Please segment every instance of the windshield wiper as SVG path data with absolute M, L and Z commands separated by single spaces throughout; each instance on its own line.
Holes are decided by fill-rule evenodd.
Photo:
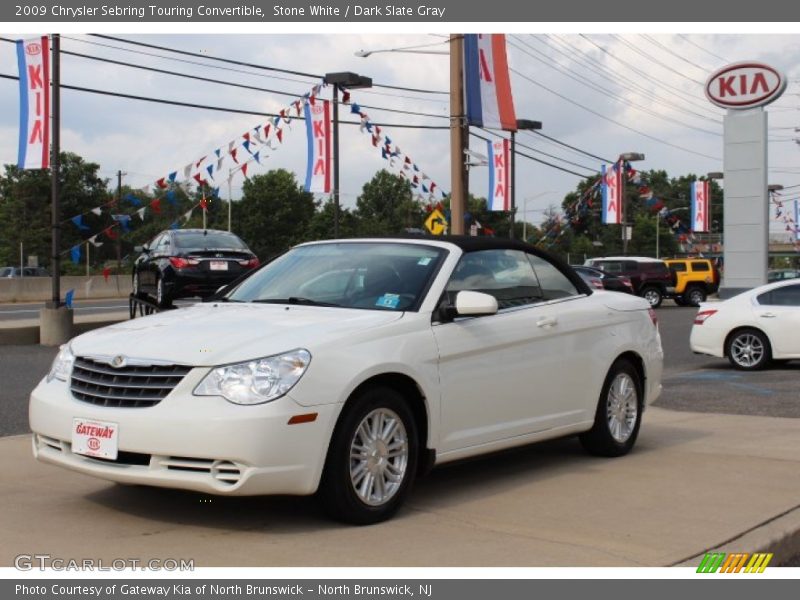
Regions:
M 297 305 L 320 306 L 327 307 L 340 307 L 340 304 L 319 301 L 305 297 L 292 296 L 285 298 L 277 298 L 255 299 L 250 302 L 259 303 L 288 304 Z

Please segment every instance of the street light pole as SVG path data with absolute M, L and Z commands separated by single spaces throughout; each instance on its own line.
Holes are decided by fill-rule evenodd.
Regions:
M 372 86 L 372 79 L 352 72 L 336 72 L 326 74 L 324 78 L 325 83 L 333 85 L 333 169 L 334 224 L 334 239 L 339 237 L 340 188 L 339 177 L 340 158 L 339 147 L 339 92 L 341 88 L 350 89 L 368 88 Z
M 515 229 L 516 187 L 516 130 L 512 130 L 510 136 L 511 185 L 510 198 L 510 223 L 509 238 L 514 240 L 515 234 L 514 227 Z M 524 119 L 517 119 L 516 125 L 517 130 L 534 130 L 541 129 L 542 125 L 541 121 L 535 121 Z

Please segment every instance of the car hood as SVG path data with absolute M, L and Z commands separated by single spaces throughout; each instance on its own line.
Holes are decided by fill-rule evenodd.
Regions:
M 167 311 L 147 317 L 134 319 L 83 334 L 71 342 L 73 353 L 78 356 L 112 357 L 116 355 L 199 366 L 210 366 L 241 361 L 280 353 L 301 347 L 313 352 L 315 348 L 328 343 L 342 343 L 348 336 L 367 329 L 380 327 L 402 318 L 402 312 L 269 304 L 208 303 Z

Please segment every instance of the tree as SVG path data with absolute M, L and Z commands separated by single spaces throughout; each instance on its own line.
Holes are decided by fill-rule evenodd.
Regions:
M 292 246 L 308 239 L 310 225 L 315 212 L 313 195 L 304 191 L 298 184 L 294 174 L 283 169 L 278 169 L 249 178 L 244 182 L 242 201 L 233 204 L 235 231 L 263 261 L 286 250 Z
M 15 264 L 19 261 L 20 243 L 26 256 L 37 256 L 41 265 L 51 266 L 51 186 L 49 170 L 19 170 L 16 165 L 6 164 L 4 176 L 0 177 L 0 265 Z M 61 225 L 62 251 L 84 240 L 83 231 L 69 221 L 71 217 L 85 213 L 82 218 L 84 225 L 92 231 L 97 231 L 98 218 L 89 210 L 110 201 L 107 188 L 108 180 L 98 177 L 99 164 L 86 162 L 76 154 L 64 152 L 60 154 L 61 167 L 59 179 L 61 214 L 64 221 Z M 62 257 L 69 261 L 69 256 Z
M 357 198 L 355 215 L 357 222 L 357 231 L 359 235 L 388 235 L 402 233 L 404 229 L 421 227 L 425 217 L 422 204 L 414 199 L 410 182 L 385 170 L 381 170 L 368 182 L 362 187 L 362 192 Z

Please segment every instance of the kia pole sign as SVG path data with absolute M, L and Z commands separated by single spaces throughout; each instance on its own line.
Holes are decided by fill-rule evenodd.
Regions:
M 712 103 L 723 108 L 739 110 L 753 108 L 766 105 L 778 99 L 785 90 L 787 83 L 786 77 L 778 70 L 768 65 L 752 61 L 731 64 L 722 68 L 712 74 L 707 81 L 705 87 L 705 94 Z
M 728 65 L 712 73 L 705 84 L 705 94 L 711 103 L 727 110 L 723 118 L 724 222 L 723 256 L 725 268 L 719 292 L 720 298 L 725 299 L 767 282 L 769 234 L 769 204 L 767 196 L 768 174 L 768 113 L 764 107 L 779 98 L 787 86 L 786 76 L 780 71 L 769 65 L 755 61 L 746 61 Z M 694 224 L 695 230 L 707 229 L 703 224 Z

